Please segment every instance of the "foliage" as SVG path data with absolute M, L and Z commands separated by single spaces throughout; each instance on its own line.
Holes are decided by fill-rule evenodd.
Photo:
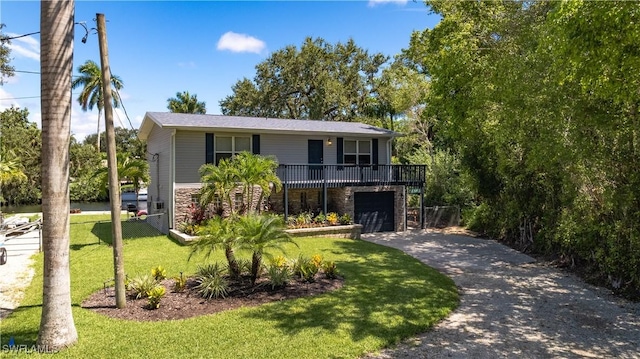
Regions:
M 157 285 L 147 293 L 148 303 L 148 307 L 151 309 L 158 309 L 160 305 L 160 302 L 162 298 L 166 294 L 166 290 L 164 286 L 160 285 Z
M 324 261 L 321 266 L 323 271 L 325 275 L 328 279 L 333 279 L 337 278 L 338 274 L 336 263 L 332 261 Z
M 342 225 L 349 225 L 353 223 L 352 220 L 351 216 L 347 213 L 345 213 L 339 217 L 339 223 Z
M 291 261 L 289 265 L 294 275 L 298 276 L 305 281 L 312 282 L 319 270 L 319 267 L 322 262 L 322 258 L 321 257 L 313 259 L 301 254 L 296 258 Z
M 146 160 L 137 158 L 132 158 L 129 153 L 117 153 L 116 157 L 117 163 L 117 171 L 120 182 L 125 181 L 129 182 L 133 185 L 136 196 L 136 206 L 139 207 L 139 201 L 138 196 L 140 189 L 148 184 L 150 180 L 149 169 L 149 165 Z M 101 181 L 103 191 L 106 191 L 108 182 L 108 166 L 103 166 L 96 169 L 93 176 Z
M 196 280 L 199 284 L 195 287 L 203 297 L 208 299 L 217 298 L 225 298 L 228 294 L 229 288 L 228 281 L 220 274 L 214 274 L 210 275 L 205 275 L 197 276 Z
M 365 352 L 373 352 L 428 330 L 458 306 L 458 292 L 452 280 L 397 250 L 362 241 L 333 238 L 301 238 L 295 240 L 301 247 L 288 246 L 287 251 L 291 256 L 321 254 L 328 260 L 339 261 L 341 274 L 348 278 L 342 289 L 318 296 L 276 302 L 258 307 L 243 308 L 185 320 L 137 323 L 127 320 L 115 320 L 80 307 L 83 301 L 94 292 L 101 290 L 104 278 L 111 278 L 113 274 L 112 248 L 104 243 L 98 244 L 98 236 L 108 238 L 110 231 L 109 215 L 71 216 L 71 296 L 77 328 L 84 339 L 55 356 L 65 358 L 149 356 L 149 348 L 153 348 L 153 356 L 173 358 L 178 350 L 183 358 L 199 358 L 256 357 L 255 348 L 245 343 L 260 343 L 262 358 L 358 357 Z M 167 268 L 170 276 L 179 275 L 170 268 L 184 268 L 185 273 L 194 273 L 198 262 L 184 263 L 191 247 L 180 245 L 161 234 L 125 239 L 125 260 L 128 272 L 142 273 L 160 262 Z M 32 346 L 37 339 L 41 313 L 43 274 L 43 253 L 34 255 L 34 276 L 17 310 L 0 322 L 0 332 L 11 333 L 16 343 Z M 127 340 L 103 340 L 108 335 L 136 338 L 137 345 L 132 346 Z M 0 345 L 7 345 L 11 336 L 3 334 Z M 149 225 L 138 220 L 130 224 L 142 228 Z M 224 260 L 224 253 L 217 253 L 212 260 Z M 282 328 L 296 329 L 297 334 L 292 336 L 290 331 Z M 282 343 L 287 343 L 287 350 L 282 350 Z
M 326 220 L 326 215 L 323 215 L 325 214 L 321 212 L 316 216 L 314 218 L 314 223 L 320 225 L 324 225 L 324 224 Z
M 285 231 L 285 227 L 281 216 L 249 214 L 244 216 L 239 217 L 236 223 L 237 227 L 236 231 L 239 243 L 239 247 L 252 252 L 251 275 L 251 281 L 252 285 L 256 283 L 262 264 L 262 256 L 273 257 L 269 251 L 274 250 L 284 251 L 284 244 L 289 243 L 297 245 Z
M 165 270 L 162 266 L 158 266 L 153 268 L 152 267 L 151 274 L 157 282 L 158 281 L 164 280 L 166 277 L 166 268 Z
M 283 287 L 288 283 L 291 278 L 291 272 L 290 268 L 285 265 L 280 265 L 273 263 L 267 266 L 267 275 L 272 289 Z
M 137 299 L 147 297 L 149 292 L 159 284 L 153 276 L 148 274 L 142 274 L 134 277 L 130 279 L 128 287 L 133 293 Z
M 326 220 L 329 225 L 337 225 L 339 222 L 339 217 L 337 213 L 333 212 L 329 212 L 326 217 Z
M 196 272 L 196 277 L 206 277 L 221 276 L 225 275 L 225 268 L 219 265 L 219 263 L 215 262 L 216 263 L 212 263 L 203 265 L 199 265 Z
M 114 127 L 115 135 L 116 152 L 120 153 L 124 152 L 128 153 L 131 158 L 141 159 L 145 158 L 147 154 L 146 149 L 146 142 L 138 138 L 138 129 L 131 129 L 120 127 Z M 84 145 L 90 145 L 94 146 L 94 152 L 97 141 L 97 134 L 94 133 L 86 136 L 82 143 Z M 100 152 L 107 152 L 106 132 L 100 132 Z
M 220 101 L 220 105 L 223 114 L 262 117 L 346 121 L 352 121 L 365 114 L 368 100 L 372 95 L 373 79 L 385 64 L 388 58 L 381 53 L 369 54 L 367 50 L 358 47 L 352 39 L 344 43 L 330 44 L 321 38 L 312 39 L 308 36 L 299 48 L 291 46 L 275 51 L 264 61 L 256 66 L 256 74 L 253 81 L 244 78 L 232 86 L 233 94 Z
M 6 78 L 14 76 L 14 67 L 10 65 L 9 66 L 11 49 L 9 46 L 12 41 L 5 39 L 5 37 L 2 33 L 2 28 L 4 28 L 6 24 L 0 24 L 0 85 L 3 85 Z
M 205 226 L 201 228 L 200 237 L 197 241 L 192 242 L 189 257 L 189 261 L 195 254 L 203 253 L 207 259 L 217 249 L 223 249 L 228 264 L 229 273 L 232 278 L 238 278 L 240 275 L 240 268 L 234 252 L 239 247 L 238 239 L 238 235 L 234 226 L 234 218 L 227 220 L 220 217 L 215 217 L 206 222 Z
M 174 292 L 179 293 L 183 292 L 186 288 L 186 284 L 187 278 L 183 275 L 182 271 L 179 276 L 176 276 L 172 279 L 174 279 L 173 288 L 172 288 Z
M 170 98 L 167 100 L 168 104 L 167 108 L 174 113 L 204 114 L 206 113 L 206 103 L 202 101 L 198 101 L 197 95 L 191 95 L 187 90 L 182 92 L 177 92 L 175 98 Z
M 473 2 L 433 0 L 426 3 L 443 20 L 432 29 L 414 32 L 408 49 L 403 52 L 402 59 L 406 65 L 422 73 L 430 82 L 421 118 L 426 124 L 433 148 L 425 146 L 416 156 L 433 155 L 431 185 L 427 182 L 427 193 L 436 201 L 476 204 L 475 211 L 465 210 L 465 221 L 486 233 L 527 249 L 553 254 L 592 266 L 602 281 L 608 281 L 612 289 L 631 293 L 640 289 L 640 274 L 636 269 L 640 259 L 638 239 L 640 232 L 640 177 L 635 164 L 640 160 L 639 139 L 640 67 L 637 46 L 639 36 L 637 3 L 580 1 L 550 2 Z

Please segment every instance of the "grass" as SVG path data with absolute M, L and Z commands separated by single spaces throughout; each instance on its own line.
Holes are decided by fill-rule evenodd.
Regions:
M 76 345 L 55 356 L 62 358 L 109 357 L 126 358 L 165 357 L 198 358 L 352 358 L 393 345 L 408 337 L 427 330 L 453 310 L 458 305 L 458 294 L 453 281 L 400 251 L 366 242 L 346 239 L 312 238 L 295 239 L 300 247 L 288 246 L 286 256 L 292 258 L 301 253 L 306 255 L 321 254 L 325 260 L 336 261 L 339 271 L 346 279 L 343 289 L 318 296 L 285 301 L 182 320 L 158 322 L 140 322 L 112 319 L 82 308 L 80 304 L 87 296 L 103 287 L 103 283 L 113 277 L 112 248 L 107 245 L 110 235 L 110 223 L 94 223 L 109 216 L 72 216 L 71 235 L 71 265 L 73 313 L 79 339 Z M 150 272 L 151 268 L 160 265 L 166 269 L 168 278 L 182 273 L 192 274 L 203 261 L 199 257 L 187 262 L 189 248 L 175 243 L 166 236 L 151 231 L 142 223 L 126 222 L 123 227 L 125 268 L 129 276 Z M 37 337 L 41 310 L 42 286 L 42 253 L 36 256 L 36 274 L 19 308 L 0 324 L 1 342 L 4 349 L 12 337 L 16 345 L 34 346 Z M 222 253 L 217 253 L 215 260 L 223 261 Z

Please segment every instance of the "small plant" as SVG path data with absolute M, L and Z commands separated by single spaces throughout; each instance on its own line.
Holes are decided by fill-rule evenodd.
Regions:
M 320 267 L 323 261 L 323 257 L 319 254 L 316 254 L 312 256 L 311 261 L 316 267 Z
M 186 278 L 184 277 L 182 271 L 179 276 L 174 277 L 173 290 L 174 292 L 179 293 L 183 292 L 186 288 Z
M 151 290 L 158 285 L 158 284 L 154 277 L 148 274 L 144 274 L 136 277 L 130 280 L 129 286 L 135 295 L 135 299 L 146 297 Z
M 164 286 L 158 284 L 152 289 L 146 293 L 148 298 L 148 307 L 151 309 L 158 309 L 160 305 L 161 298 L 165 295 L 166 291 L 166 290 Z
M 332 261 L 324 261 L 322 265 L 322 269 L 327 279 L 333 279 L 337 278 L 338 273 L 336 264 Z
M 347 213 L 344 213 L 339 219 L 339 223 L 342 225 L 348 225 L 352 224 L 352 220 L 351 216 Z
M 273 257 L 270 261 L 270 265 L 272 266 L 281 267 L 286 267 L 287 262 L 285 257 L 280 255 L 280 256 Z
M 199 265 L 196 272 L 196 277 L 206 277 L 221 276 L 226 273 L 227 269 L 216 262 L 212 264 Z
M 166 271 L 162 266 L 158 266 L 154 268 L 152 268 L 151 273 L 154 278 L 156 281 L 160 281 L 166 279 Z
M 197 277 L 198 284 L 196 288 L 202 297 L 209 299 L 214 298 L 224 298 L 228 294 L 229 286 L 227 280 L 221 275 L 214 275 L 212 276 L 207 276 Z
M 327 218 L 325 214 L 322 212 L 320 212 L 314 219 L 314 223 L 318 225 L 324 225 L 325 222 Z
M 291 277 L 291 272 L 289 268 L 285 265 L 280 265 L 272 264 L 267 267 L 267 273 L 272 289 L 283 287 L 288 283 Z
M 236 261 L 238 265 L 240 275 L 250 275 L 251 271 L 251 260 L 244 258 L 237 258 Z
M 309 261 L 303 265 L 300 269 L 301 276 L 305 281 L 309 282 L 313 282 L 316 275 L 319 269 L 319 267 L 315 265 L 314 261 Z
M 338 214 L 334 212 L 327 213 L 326 220 L 329 225 L 337 225 L 339 222 L 339 218 Z

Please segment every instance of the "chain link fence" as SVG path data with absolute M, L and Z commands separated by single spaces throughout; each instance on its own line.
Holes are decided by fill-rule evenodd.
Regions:
M 424 212 L 425 228 L 442 228 L 460 225 L 460 206 L 434 206 L 432 207 L 425 207 Z

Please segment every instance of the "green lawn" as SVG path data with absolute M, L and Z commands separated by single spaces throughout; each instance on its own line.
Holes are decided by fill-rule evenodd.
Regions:
M 426 330 L 451 312 L 458 305 L 458 294 L 453 281 L 397 250 L 362 241 L 344 239 L 314 238 L 295 239 L 300 247 L 288 246 L 287 257 L 295 257 L 301 252 L 309 256 L 319 253 L 327 260 L 337 261 L 339 272 L 345 277 L 345 286 L 340 290 L 318 296 L 274 303 L 182 320 L 159 322 L 140 322 L 112 319 L 81 308 L 80 303 L 113 276 L 112 248 L 105 244 L 110 238 L 110 223 L 94 223 L 107 217 L 72 216 L 71 237 L 71 257 L 73 313 L 79 337 L 77 345 L 60 353 L 55 357 L 68 358 L 112 357 L 117 358 L 178 357 L 183 358 L 352 358 L 393 345 L 403 339 Z M 196 258 L 187 263 L 189 248 L 178 244 L 166 237 L 148 230 L 145 225 L 127 222 L 123 228 L 126 272 L 131 276 L 148 272 L 153 266 L 162 265 L 171 277 L 182 272 L 193 273 L 200 260 Z M 42 253 L 36 259 L 36 274 L 19 308 L 0 324 L 1 344 L 5 349 L 11 337 L 17 345 L 34 345 L 38 332 L 41 309 L 42 285 Z M 221 252 L 217 260 L 223 261 Z

